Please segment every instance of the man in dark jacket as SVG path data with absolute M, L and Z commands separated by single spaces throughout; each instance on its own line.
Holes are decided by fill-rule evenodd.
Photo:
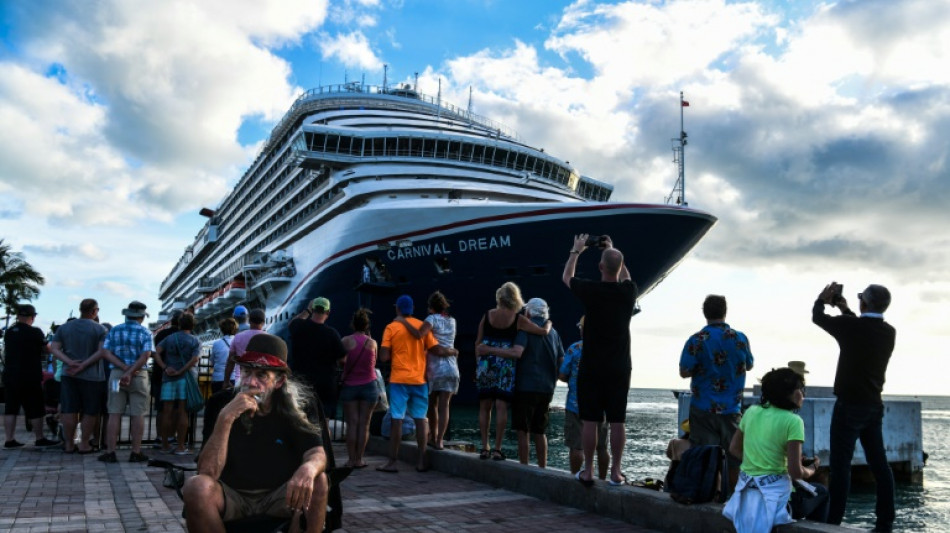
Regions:
M 860 439 L 868 465 L 875 479 L 877 488 L 876 525 L 874 531 L 890 533 L 895 516 L 895 494 L 893 474 L 887 461 L 882 428 L 884 409 L 881 395 L 888 363 L 895 345 L 895 329 L 884 320 L 883 314 L 892 300 L 888 289 L 880 285 L 870 285 L 858 295 L 860 316 L 856 316 L 849 308 L 846 300 L 841 294 L 841 285 L 831 282 L 820 294 L 813 305 L 813 322 L 833 336 L 839 345 L 840 352 L 834 385 L 836 400 L 832 415 L 830 441 L 831 474 L 829 524 L 841 524 L 850 488 L 851 465 L 856 440 Z M 840 308 L 841 316 L 831 316 L 825 313 L 825 304 Z

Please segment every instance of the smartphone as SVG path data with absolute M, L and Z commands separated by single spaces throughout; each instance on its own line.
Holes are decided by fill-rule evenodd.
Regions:
M 832 281 L 832 286 L 833 290 L 831 298 L 831 303 L 836 304 L 842 299 L 843 295 L 842 296 L 843 290 L 843 285 Z

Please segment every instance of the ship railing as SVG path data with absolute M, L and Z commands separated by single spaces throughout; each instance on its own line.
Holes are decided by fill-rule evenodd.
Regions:
M 514 129 L 492 119 L 477 114 L 445 101 L 440 98 L 412 91 L 412 96 L 407 96 L 405 91 L 395 91 L 379 86 L 349 83 L 323 86 L 306 91 L 297 98 L 273 130 L 271 135 L 262 153 L 270 146 L 273 140 L 282 137 L 289 124 L 296 119 L 298 112 L 309 107 L 310 103 L 323 98 L 343 94 L 351 95 L 356 94 L 384 95 L 397 99 L 419 101 L 439 107 L 440 113 L 445 113 L 446 118 L 454 118 L 468 123 L 472 126 L 477 126 L 494 135 L 507 137 L 520 142 L 520 137 Z

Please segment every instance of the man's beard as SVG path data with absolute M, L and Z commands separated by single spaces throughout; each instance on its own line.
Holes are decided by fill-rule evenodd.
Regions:
M 246 432 L 248 434 L 252 433 L 253 423 L 253 417 L 249 411 L 246 411 L 240 415 L 240 421 Z M 258 405 L 258 409 L 268 401 L 272 393 L 271 389 L 266 391 L 263 391 L 253 395 Z M 243 385 L 238 388 L 238 393 L 243 393 L 251 391 L 251 388 Z

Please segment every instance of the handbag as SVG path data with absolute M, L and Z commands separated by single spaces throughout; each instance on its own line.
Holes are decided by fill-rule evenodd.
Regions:
M 376 377 L 376 383 L 378 394 L 378 400 L 373 412 L 387 412 L 389 409 L 389 405 L 388 398 L 385 387 L 385 383 L 382 376 L 381 372 L 378 368 L 375 369 Z
M 185 372 L 184 377 L 186 385 L 185 386 L 185 397 L 186 410 L 190 413 L 197 413 L 204 406 L 205 400 L 201 392 L 196 379 L 191 372 Z

